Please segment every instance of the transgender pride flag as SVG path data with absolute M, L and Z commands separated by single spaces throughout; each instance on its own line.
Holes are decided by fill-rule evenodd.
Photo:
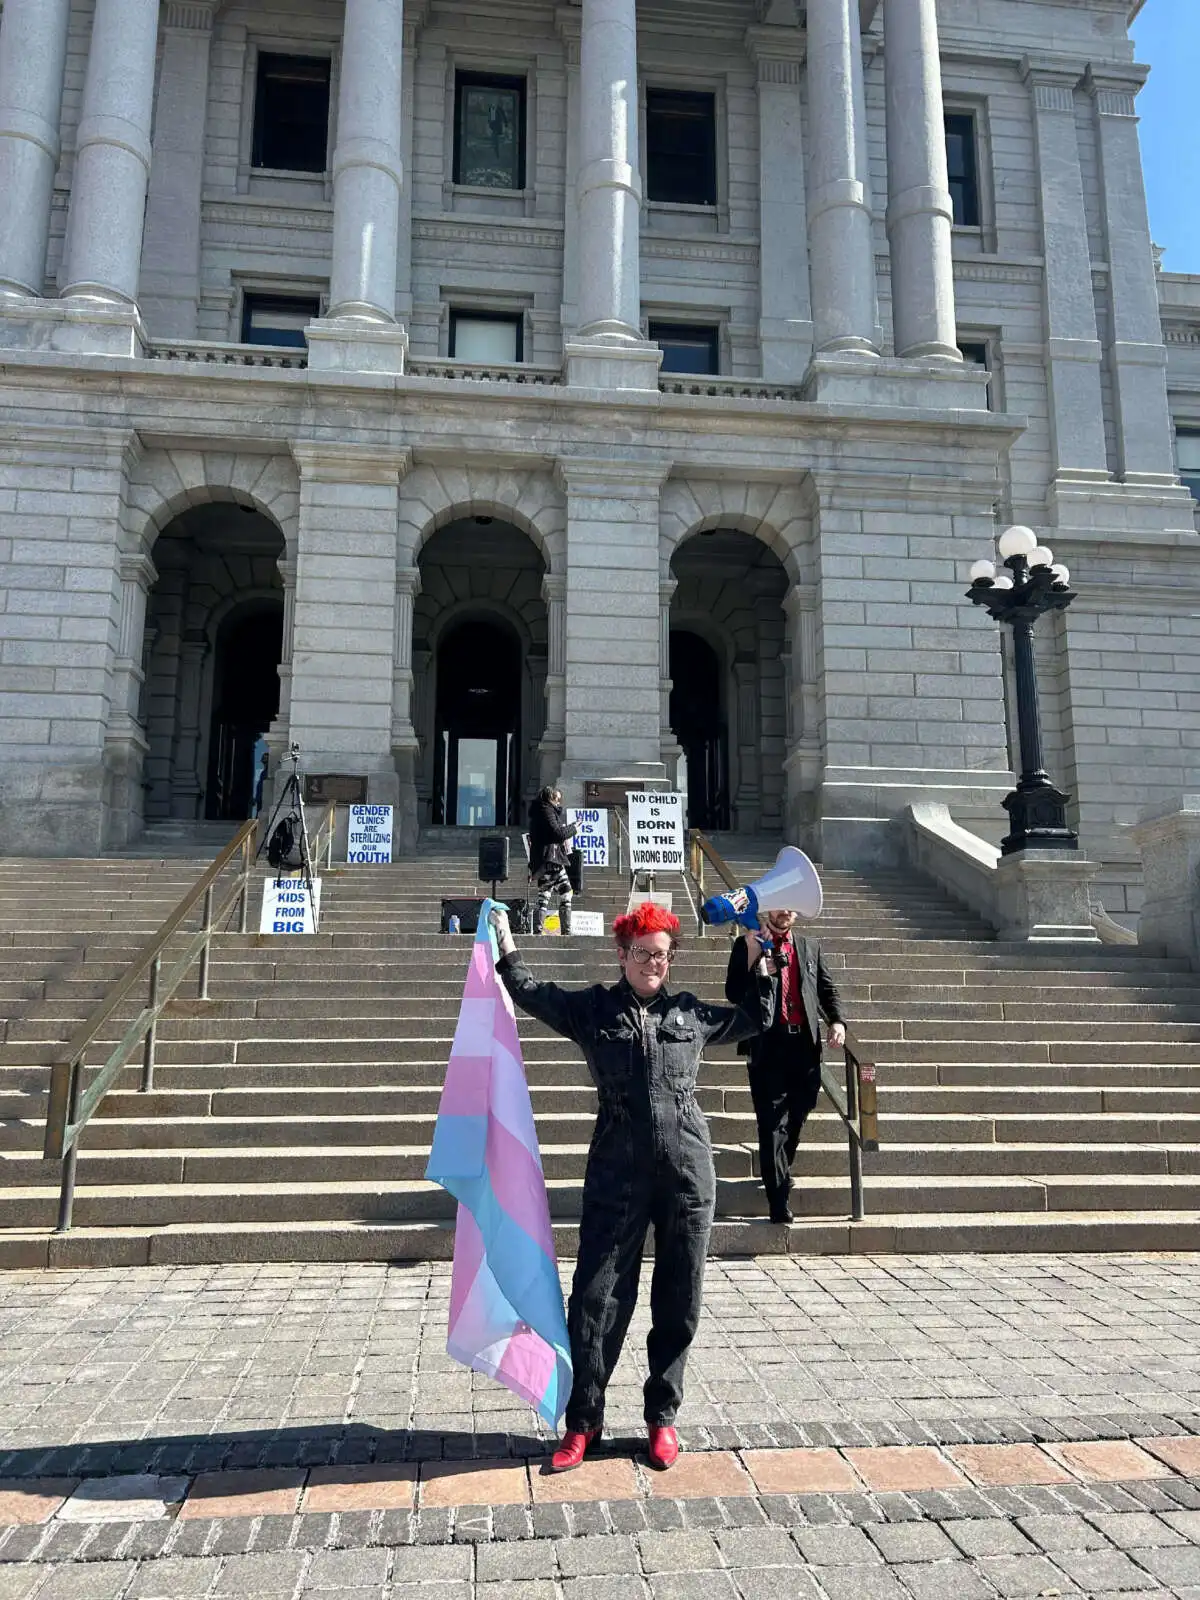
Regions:
M 496 947 L 487 916 L 495 903 L 488 899 L 482 907 L 426 1173 L 458 1200 L 447 1349 L 453 1359 L 499 1380 L 556 1426 L 565 1409 L 571 1386 L 572 1369 L 546 1189 L 512 1003 L 495 971 Z

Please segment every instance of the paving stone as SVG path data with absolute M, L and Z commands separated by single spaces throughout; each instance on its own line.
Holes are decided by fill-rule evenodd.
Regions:
M 814 1575 L 830 1600 L 909 1600 L 897 1579 L 884 1567 L 855 1566 L 831 1568 L 817 1567 Z
M 599 1575 L 565 1580 L 561 1585 L 563 1600 L 648 1600 L 650 1592 L 647 1582 L 640 1577 L 624 1575 L 620 1576 Z
M 598 1537 L 576 1537 L 554 1543 L 553 1550 L 564 1578 L 600 1576 L 616 1574 L 636 1574 L 639 1570 L 639 1554 L 637 1546 L 632 1538 L 615 1534 Z
M 631 1499 L 640 1498 L 640 1490 L 633 1461 L 627 1458 L 598 1456 L 588 1459 L 577 1469 L 566 1473 L 548 1474 L 531 1467 L 529 1478 L 534 1504 L 541 1504 Z
M 60 1566 L 51 1571 L 44 1585 L 38 1592 L 38 1600 L 105 1600 L 115 1600 L 124 1593 L 135 1570 L 134 1564 L 126 1562 Z
M 1138 1550 L 1135 1558 L 1138 1565 L 1169 1586 L 1193 1585 L 1200 1586 L 1200 1547 L 1189 1545 Z
M 558 1600 L 556 1583 L 546 1580 L 528 1579 L 481 1583 L 475 1585 L 475 1600 Z
M 451 1507 L 508 1504 L 525 1504 L 529 1499 L 528 1475 L 524 1462 L 500 1461 L 443 1461 L 422 1465 L 419 1492 L 421 1507 Z
M 292 1514 L 298 1509 L 299 1496 L 305 1480 L 305 1473 L 300 1470 L 242 1470 L 200 1474 L 195 1480 L 178 1514 L 180 1519 L 230 1517 L 252 1517 L 265 1514 Z
M 1200 1436 L 1180 1437 L 1158 1437 L 1142 1438 L 1137 1441 L 1142 1448 L 1176 1471 L 1186 1476 L 1200 1478 Z
M 686 1529 L 718 1529 L 726 1526 L 722 1500 L 707 1498 L 696 1498 L 677 1502 Z
M 945 1454 L 977 1484 L 992 1486 L 1047 1484 L 1070 1481 L 1070 1473 L 1043 1450 L 1033 1445 L 960 1445 L 947 1447 Z
M 846 1458 L 863 1481 L 872 1489 L 914 1491 L 965 1486 L 965 1479 L 949 1459 L 932 1447 L 896 1447 L 872 1449 L 847 1449 Z
M 651 1496 L 679 1499 L 748 1495 L 755 1493 L 754 1481 L 734 1454 L 723 1452 L 681 1454 L 674 1466 L 666 1472 L 649 1471 L 647 1475 Z
M 808 1569 L 779 1567 L 735 1569 L 731 1574 L 734 1586 L 742 1600 L 822 1600 L 821 1593 Z
M 1049 1453 L 1083 1481 L 1111 1482 L 1165 1476 L 1170 1470 L 1166 1464 L 1128 1440 L 1105 1440 L 1101 1441 L 1068 1442 L 1047 1447 Z
M 389 1553 L 385 1548 L 321 1551 L 315 1554 L 305 1576 L 306 1587 L 314 1589 L 337 1589 L 381 1585 L 388 1579 Z
M 1007 1600 L 1023 1600 L 1027 1597 L 1041 1596 L 1049 1592 L 1056 1595 L 1077 1595 L 1081 1593 L 1046 1556 L 1002 1556 L 981 1558 L 976 1564 L 975 1570 Z
M 1016 1524 L 999 1519 L 983 1520 L 966 1519 L 942 1524 L 944 1531 L 966 1557 L 1036 1554 L 1037 1548 Z
M 0 1600 L 28 1600 L 47 1575 L 44 1567 L 33 1567 L 0 1566 Z
M 252 1596 L 259 1597 L 292 1596 L 298 1584 L 305 1558 L 297 1553 L 266 1555 L 242 1555 L 225 1558 L 212 1592 L 213 1600 L 246 1600 Z
M 1126 1551 L 1187 1543 L 1184 1533 L 1170 1524 L 1170 1512 L 1163 1518 L 1147 1513 L 1091 1513 L 1087 1518 L 1119 1549 Z
M 1192 1542 L 1200 1544 L 1200 1511 L 1184 1510 L 1180 1511 L 1173 1510 L 1162 1513 L 1161 1521 L 1173 1530 Z
M 393 1463 L 316 1467 L 309 1472 L 302 1504 L 304 1512 L 341 1512 L 381 1509 L 408 1509 L 415 1503 L 416 1463 Z
M 223 1555 L 240 1555 L 249 1553 L 255 1536 L 256 1522 L 253 1517 L 229 1517 L 217 1521 L 205 1547 L 207 1553 Z
M 889 1569 L 892 1575 L 915 1600 L 994 1600 L 994 1590 L 984 1583 L 964 1559 L 927 1564 L 899 1564 Z
M 574 1536 L 584 1536 L 606 1534 L 610 1531 L 607 1513 L 607 1502 L 580 1502 L 569 1504 L 568 1515 Z
M 1050 1552 L 1107 1548 L 1110 1542 L 1092 1523 L 1080 1517 L 1064 1515 L 1035 1516 L 1018 1519 L 1018 1526 L 1029 1539 L 1043 1551 Z
M 656 1575 L 649 1580 L 651 1592 L 655 1600 L 737 1600 L 737 1593 L 729 1572 L 715 1570 L 704 1572 L 683 1571 Z
M 208 1559 L 169 1558 L 142 1563 L 138 1568 L 128 1593 L 128 1600 L 190 1600 L 207 1595 L 220 1569 L 220 1561 L 214 1558 Z
M 54 1515 L 65 1501 L 76 1489 L 79 1480 L 72 1478 L 56 1478 L 33 1477 L 26 1479 L 0 1479 L 0 1525 L 44 1522 Z
M 829 1567 L 879 1563 L 881 1558 L 878 1550 L 868 1537 L 855 1527 L 802 1529 L 795 1530 L 793 1536 L 805 1560 L 813 1566 Z
M 767 1528 L 745 1530 L 729 1529 L 716 1534 L 717 1545 L 727 1564 L 732 1568 L 782 1566 L 796 1566 L 800 1564 L 800 1557 L 795 1543 L 785 1531 Z
M 715 1570 L 721 1568 L 723 1564 L 715 1538 L 710 1533 L 698 1531 L 674 1533 L 643 1533 L 636 1540 L 644 1571 L 649 1574 L 697 1570 Z
M 1117 1550 L 1097 1551 L 1061 1552 L 1054 1557 L 1055 1562 L 1088 1596 L 1123 1591 L 1133 1591 L 1146 1588 L 1146 1572 L 1135 1565 L 1127 1555 Z
M 546 1539 L 557 1539 L 571 1536 L 572 1531 L 568 1520 L 566 1506 L 562 1504 L 535 1504 L 531 1510 L 531 1519 L 534 1537 Z
M 956 1556 L 955 1547 L 936 1524 L 910 1522 L 897 1524 L 877 1524 L 867 1529 L 867 1536 L 877 1547 L 885 1562 L 890 1564 L 931 1562 Z
M 479 1583 L 529 1579 L 554 1579 L 558 1574 L 555 1542 L 542 1540 L 528 1540 L 517 1543 L 484 1545 L 477 1550 L 475 1574 Z
M 759 1492 L 765 1494 L 781 1494 L 852 1491 L 859 1487 L 859 1481 L 846 1460 L 833 1450 L 742 1451 L 742 1460 Z

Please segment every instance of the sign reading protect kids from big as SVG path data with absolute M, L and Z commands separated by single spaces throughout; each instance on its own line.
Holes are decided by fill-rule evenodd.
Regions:
M 319 923 L 321 878 L 312 879 L 312 899 L 310 900 L 307 882 L 301 877 L 266 878 L 263 885 L 263 894 L 259 934 L 293 935 L 317 933 Z
M 651 871 L 681 872 L 684 864 L 684 816 L 682 795 L 665 791 L 629 791 L 627 796 L 632 870 Z

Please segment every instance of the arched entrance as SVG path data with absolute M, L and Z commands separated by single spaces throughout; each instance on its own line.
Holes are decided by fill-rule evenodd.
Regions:
M 211 819 L 244 819 L 252 814 L 262 758 L 266 751 L 265 735 L 279 711 L 280 685 L 278 670 L 282 647 L 283 601 L 264 598 L 241 605 L 218 626 L 215 639 L 212 708 L 205 815 Z
M 438 758 L 433 807 L 434 821 L 462 826 L 504 826 L 519 820 L 520 792 L 521 652 L 517 634 L 496 620 L 483 616 L 458 619 L 441 636 L 437 654 L 436 750 Z
M 708 830 L 729 828 L 728 729 L 724 703 L 724 668 L 716 649 L 696 632 L 673 628 L 670 635 L 670 725 L 685 755 L 687 774 L 688 826 Z
M 421 820 L 448 826 L 499 826 L 523 822 L 527 805 L 541 783 L 542 741 L 546 726 L 547 613 L 542 591 L 545 566 L 532 538 L 500 518 L 481 514 L 458 519 L 431 535 L 418 557 L 420 590 L 413 607 L 413 722 L 418 741 L 417 788 Z
M 786 621 L 782 603 L 788 588 L 788 577 L 778 557 L 763 541 L 741 531 L 720 529 L 693 534 L 675 549 L 671 566 L 677 585 L 671 603 L 671 730 L 688 757 L 689 811 L 693 825 L 773 834 L 783 832 L 787 718 L 785 668 Z
M 148 746 L 145 770 L 146 819 L 243 818 L 250 814 L 260 742 L 278 711 L 284 592 L 277 564 L 285 546 L 277 524 L 253 508 L 231 502 L 204 504 L 185 511 L 163 530 L 151 551 L 158 577 L 147 598 L 142 719 Z

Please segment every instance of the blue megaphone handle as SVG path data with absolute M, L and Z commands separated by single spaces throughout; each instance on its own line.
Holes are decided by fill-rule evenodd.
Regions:
M 706 924 L 714 926 L 732 922 L 757 932 L 759 921 L 758 898 L 753 888 L 744 886 L 728 895 L 716 895 L 704 903 L 701 913 L 702 919 Z

